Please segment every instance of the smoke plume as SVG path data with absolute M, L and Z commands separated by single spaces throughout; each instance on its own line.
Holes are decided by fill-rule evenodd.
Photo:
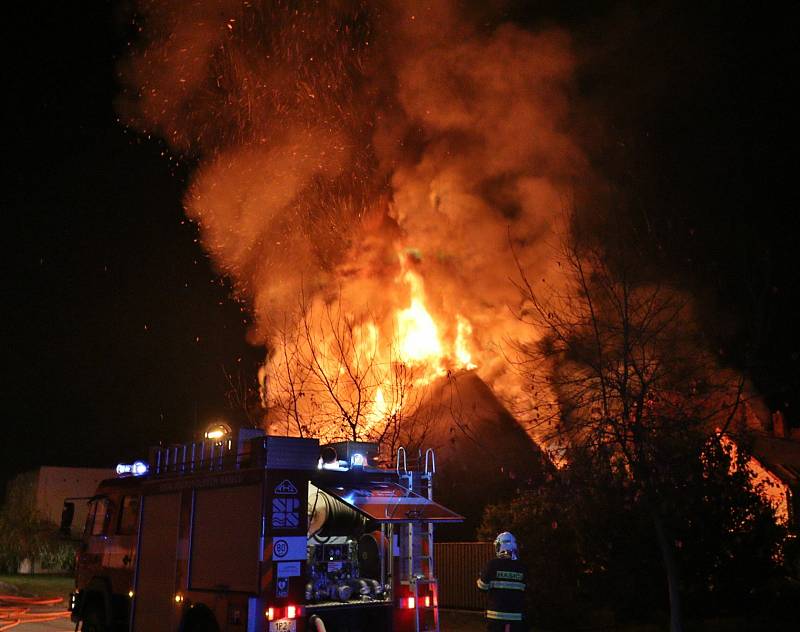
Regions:
M 459 2 L 368 1 L 210 0 L 176 3 L 139 1 L 135 22 L 140 33 L 119 68 L 123 90 L 117 107 L 125 123 L 143 132 L 162 136 L 178 154 L 195 158 L 197 166 L 185 198 L 186 215 L 199 225 L 203 245 L 256 315 L 251 340 L 274 351 L 276 329 L 295 313 L 300 301 L 338 301 L 354 320 L 369 314 L 382 323 L 407 300 L 402 291 L 389 291 L 405 260 L 424 280 L 429 309 L 446 328 L 461 314 L 470 320 L 478 372 L 501 393 L 508 377 L 498 350 L 506 336 L 530 336 L 508 309 L 521 299 L 509 279 L 517 275 L 512 249 L 533 278 L 546 275 L 563 210 L 588 168 L 571 132 L 570 90 L 576 63 L 567 33 L 555 29 L 532 32 L 500 21 L 486 9 L 473 9 Z

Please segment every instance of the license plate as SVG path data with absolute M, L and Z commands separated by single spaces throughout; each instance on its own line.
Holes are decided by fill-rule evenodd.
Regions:
M 290 619 L 284 619 L 276 621 L 270 622 L 269 632 L 296 632 L 296 620 Z

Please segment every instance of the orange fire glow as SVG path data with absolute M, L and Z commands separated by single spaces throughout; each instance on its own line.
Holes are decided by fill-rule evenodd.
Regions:
M 752 483 L 759 492 L 764 500 L 770 504 L 775 512 L 776 519 L 780 524 L 787 525 L 789 520 L 789 497 L 790 491 L 787 485 L 774 474 L 769 471 L 754 457 L 749 457 L 746 464 L 747 469 L 753 478 Z M 723 434 L 721 441 L 735 459 L 738 448 L 735 442 L 727 436 Z M 736 467 L 732 464 L 732 468 Z
M 136 3 L 137 36 L 117 68 L 122 88 L 117 104 L 122 122 L 144 134 L 162 137 L 171 149 L 169 157 L 198 156 L 183 204 L 204 248 L 254 317 L 248 340 L 270 354 L 260 374 L 269 430 L 331 437 L 319 427 L 345 429 L 350 436 L 373 436 L 394 414 L 409 411 L 423 386 L 455 370 L 475 368 L 497 396 L 519 411 L 533 410 L 532 394 L 520 388 L 517 372 L 503 360 L 505 340 L 531 339 L 531 330 L 515 317 L 517 260 L 536 278 L 554 267 L 550 238 L 561 232 L 563 200 L 575 195 L 573 182 L 592 182 L 589 162 L 572 132 L 571 85 L 577 65 L 570 34 L 557 28 L 530 31 L 500 16 L 487 22 L 448 2 L 418 3 L 221 3 L 200 1 L 188 3 Z M 414 259 L 397 267 L 395 253 L 413 245 Z
M 352 438 L 378 440 L 392 419 L 405 414 L 417 403 L 422 388 L 451 371 L 476 368 L 471 347 L 472 324 L 464 315 L 434 315 L 427 305 L 424 279 L 419 272 L 409 269 L 401 255 L 399 272 L 385 291 L 387 302 L 397 306 L 383 317 L 370 314 L 359 317 L 345 312 L 341 300 L 322 305 L 316 304 L 305 310 L 296 329 L 284 335 L 279 347 L 283 352 L 270 358 L 263 375 L 267 383 L 268 406 L 275 418 L 277 412 L 287 423 L 286 432 L 310 432 L 317 436 L 335 439 L 345 431 Z
M 399 358 L 407 364 L 420 364 L 425 363 L 434 368 L 440 367 L 443 356 L 443 350 L 436 324 L 424 304 L 424 291 L 421 279 L 408 270 L 403 276 L 403 281 L 411 289 L 411 303 L 408 308 L 398 311 L 396 315 Z

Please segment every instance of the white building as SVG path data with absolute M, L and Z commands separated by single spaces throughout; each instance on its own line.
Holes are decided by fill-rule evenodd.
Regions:
M 57 528 L 61 524 L 62 514 L 66 502 L 70 503 L 73 514 L 70 535 L 73 539 L 80 539 L 88 510 L 88 499 L 94 494 L 99 482 L 115 475 L 115 471 L 111 469 L 45 466 L 37 470 L 20 475 L 8 485 L 6 502 L 21 504 L 34 509 L 39 518 L 51 523 Z M 26 559 L 20 564 L 19 573 L 57 572 L 59 569 L 44 569 L 37 560 L 32 566 L 31 560 Z
M 74 515 L 72 523 L 71 535 L 77 539 L 81 536 L 86 517 L 88 507 L 86 499 L 94 494 L 99 482 L 105 479 L 115 477 L 115 471 L 111 469 L 67 467 L 43 466 L 36 472 L 35 491 L 35 507 L 40 516 L 50 522 L 60 525 L 65 500 L 73 497 Z

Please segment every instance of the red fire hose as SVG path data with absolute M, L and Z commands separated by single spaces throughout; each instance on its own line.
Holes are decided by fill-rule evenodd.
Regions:
M 31 611 L 32 607 L 52 606 L 63 602 L 63 598 L 48 598 L 22 597 L 14 595 L 0 595 L 0 632 L 4 632 L 25 623 L 46 622 L 69 617 L 69 611 Z
M 313 627 L 312 632 L 326 632 L 326 628 L 324 623 L 322 619 L 318 615 L 314 614 L 309 618 L 309 622 Z

